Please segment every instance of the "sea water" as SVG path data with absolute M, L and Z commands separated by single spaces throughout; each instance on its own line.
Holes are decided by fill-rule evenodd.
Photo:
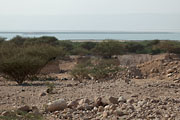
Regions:
M 18 35 L 22 36 L 23 37 L 34 37 L 49 36 L 53 36 L 59 39 L 60 40 L 102 40 L 106 39 L 123 40 L 153 40 L 157 39 L 162 40 L 180 40 L 180 33 L 175 32 L 177 33 L 153 32 L 148 32 L 150 33 L 144 32 L 133 32 L 135 33 L 129 32 L 0 32 L 0 37 L 7 38 L 7 40 L 12 38 Z

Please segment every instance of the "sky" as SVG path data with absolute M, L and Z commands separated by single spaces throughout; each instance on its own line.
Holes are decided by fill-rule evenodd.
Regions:
M 0 0 L 0 31 L 176 31 L 180 32 L 180 0 Z

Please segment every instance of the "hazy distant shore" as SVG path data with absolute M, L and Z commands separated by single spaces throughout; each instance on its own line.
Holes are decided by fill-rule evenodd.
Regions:
M 152 40 L 156 40 L 154 39 L 163 40 L 180 40 L 180 33 L 176 32 L 121 32 L 115 31 L 117 32 L 109 31 L 102 31 L 96 32 L 86 31 L 82 32 L 80 31 L 72 32 L 68 32 L 64 31 L 66 32 L 0 32 L 0 37 L 7 38 L 7 40 L 9 40 L 16 36 L 29 37 L 29 38 L 47 36 L 55 37 L 59 40 L 70 40 L 74 42 L 82 42 L 87 41 L 96 42 L 100 42 L 100 41 L 109 39 L 123 41 L 133 41 Z

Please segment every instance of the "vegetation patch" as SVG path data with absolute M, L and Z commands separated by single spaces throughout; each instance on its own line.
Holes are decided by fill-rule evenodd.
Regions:
M 0 72 L 3 76 L 9 80 L 11 80 L 15 81 L 19 84 L 21 84 L 26 80 L 30 80 L 39 73 L 42 68 L 49 62 L 54 59 L 58 56 L 63 56 L 62 49 L 59 49 L 52 46 L 47 45 L 43 45 L 35 46 L 37 45 L 31 46 L 22 46 L 20 47 L 13 44 L 6 44 L 1 47 L 0 60 Z
M 114 59 L 90 59 L 85 62 L 77 64 L 72 70 L 71 73 L 72 76 L 77 79 L 94 79 L 98 80 L 107 78 L 111 78 L 120 71 L 123 70 L 120 66 L 119 68 L 119 64 L 118 60 Z
M 27 113 L 28 112 L 18 111 L 9 111 L 7 115 L 4 116 L 0 116 L 0 120 L 45 120 L 41 114 Z

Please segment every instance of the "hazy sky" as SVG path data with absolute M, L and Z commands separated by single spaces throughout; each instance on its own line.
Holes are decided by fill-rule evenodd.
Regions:
M 0 0 L 0 31 L 48 31 L 79 30 L 87 30 L 94 31 L 92 30 L 101 31 L 137 31 L 180 31 L 180 0 Z

